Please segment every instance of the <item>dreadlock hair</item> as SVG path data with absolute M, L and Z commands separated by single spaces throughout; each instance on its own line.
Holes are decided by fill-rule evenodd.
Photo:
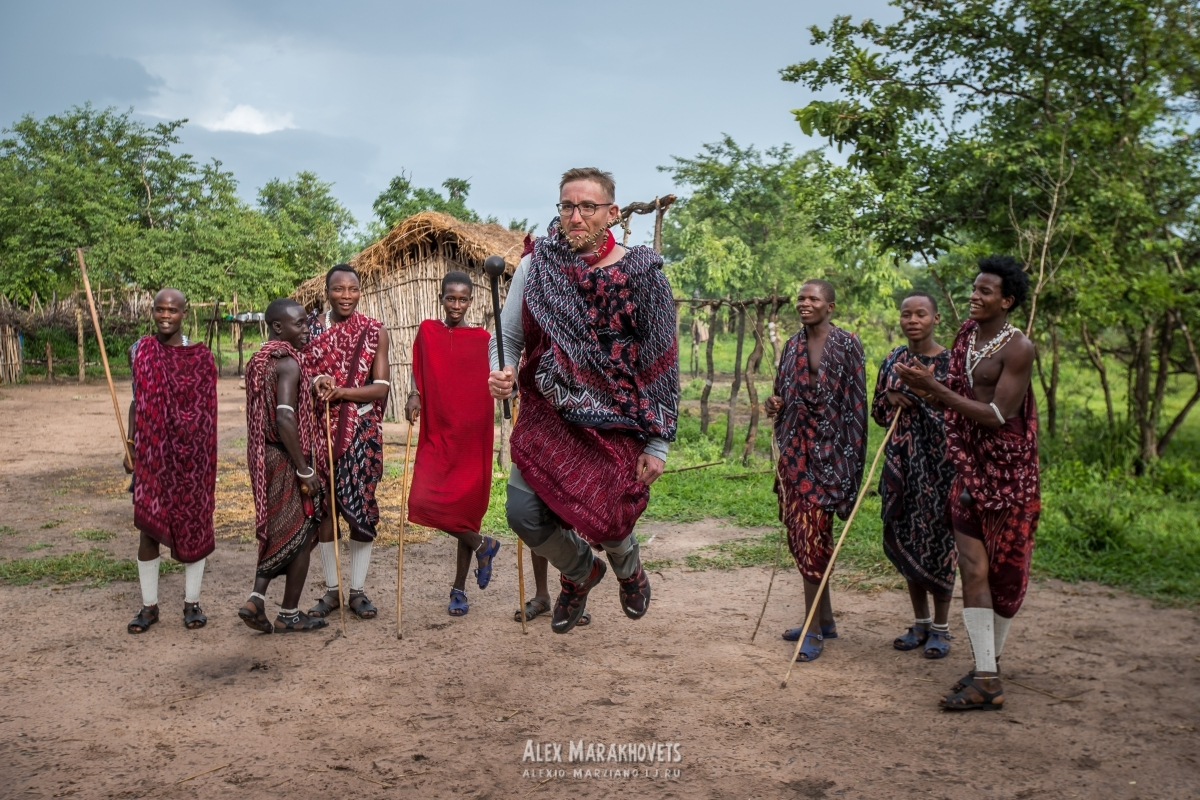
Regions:
M 978 263 L 979 272 L 997 275 L 1001 280 L 1001 289 L 1002 297 L 1012 297 L 1014 301 L 1010 311 L 1014 310 L 1022 305 L 1027 298 L 1029 287 L 1029 281 L 1022 264 L 1011 256 L 993 255 L 981 259 Z

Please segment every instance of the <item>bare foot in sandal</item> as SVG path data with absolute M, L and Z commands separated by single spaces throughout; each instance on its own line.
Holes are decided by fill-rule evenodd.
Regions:
M 138 634 L 146 632 L 150 626 L 157 623 L 159 618 L 159 612 L 157 604 L 150 606 L 143 606 L 135 617 L 127 626 L 127 631 L 132 634 Z
M 1004 702 L 1004 693 L 998 673 L 983 673 L 978 671 L 958 692 L 942 698 L 939 704 L 945 711 L 958 711 L 978 709 L 985 710 L 1001 710 Z
M 268 634 L 273 633 L 274 629 L 265 612 L 265 601 L 260 595 L 252 594 L 243 607 L 238 610 L 238 615 L 249 628 Z

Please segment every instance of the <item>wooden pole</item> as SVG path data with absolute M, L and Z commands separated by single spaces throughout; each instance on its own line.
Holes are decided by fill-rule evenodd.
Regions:
M 409 459 L 413 426 L 412 422 L 409 422 L 406 443 L 402 476 L 402 494 L 401 517 L 398 545 L 397 590 L 397 639 L 402 640 L 402 584 L 407 506 L 408 477 Z
M 338 583 L 338 589 L 339 609 L 343 636 L 346 637 L 346 626 L 344 610 L 345 603 L 340 565 L 339 538 L 339 524 L 336 504 L 335 471 L 335 464 L 333 456 L 330 407 L 328 399 L 325 403 L 326 417 L 326 438 L 327 442 L 330 510 L 333 526 L 336 572 Z
M 75 312 L 77 335 L 78 375 L 78 382 L 81 384 L 85 383 L 86 377 L 85 370 L 86 366 L 84 333 L 83 312 L 80 306 L 76 305 Z
M 49 382 L 53 383 L 54 379 L 54 374 L 53 351 L 51 342 L 48 339 L 45 346 L 45 352 L 47 368 L 47 377 Z
M 766 610 L 781 555 L 783 541 L 788 535 L 786 524 L 786 511 L 787 507 L 786 488 L 786 481 L 778 477 L 778 470 L 780 462 L 778 443 L 772 430 L 771 446 L 776 466 L 777 482 L 779 489 L 780 506 L 784 513 L 781 514 L 781 520 L 784 524 L 777 546 L 777 550 L 767 591 L 760 614 L 751 638 L 751 643 L 753 644 Z
M 714 350 L 716 327 L 721 302 L 717 301 L 711 304 L 709 328 L 709 337 L 706 347 L 706 380 L 702 391 L 700 403 L 701 419 L 701 433 L 707 435 L 710 422 L 710 412 L 709 399 L 713 388 L 715 376 L 714 369 Z
M 890 439 L 900 416 L 898 409 L 877 451 L 866 479 L 860 486 L 857 498 L 832 554 L 828 565 L 823 575 L 794 651 L 781 687 L 786 688 L 793 668 L 816 611 L 820 604 L 820 599 L 826 586 L 842 544 L 866 493 L 867 488 L 871 485 L 877 465 L 887 443 Z
M 77 247 L 76 251 L 89 306 L 90 314 L 98 342 L 102 363 L 105 373 L 124 450 L 131 464 L 134 462 L 134 455 L 126 434 L 124 423 L 122 419 L 107 357 L 102 333 L 86 269 L 82 248 Z
M 734 376 L 729 399 L 727 414 L 727 427 L 724 445 L 722 451 L 722 458 L 728 459 L 732 453 L 734 437 L 736 403 L 742 377 L 742 362 L 746 315 L 746 309 L 744 301 L 732 305 L 737 309 L 738 315 L 737 337 L 735 352 Z

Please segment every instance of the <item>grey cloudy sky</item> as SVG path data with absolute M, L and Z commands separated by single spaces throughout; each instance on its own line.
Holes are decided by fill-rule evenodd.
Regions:
M 812 98 L 804 89 L 778 80 L 779 68 L 815 55 L 806 27 L 827 24 L 836 13 L 888 21 L 897 15 L 883 0 L 768 2 L 762 0 L 580 3 L 444 1 L 440 3 L 318 2 L 0 2 L 0 125 L 8 126 L 26 112 L 41 117 L 89 100 L 99 106 L 131 107 L 147 121 L 186 117 L 184 148 L 202 160 L 215 156 L 234 172 L 248 200 L 266 180 L 310 169 L 319 174 L 362 223 L 371 216 L 371 203 L 392 177 L 405 169 L 419 186 L 438 186 L 448 177 L 468 178 L 472 185 L 470 205 L 482 213 L 546 223 L 553 214 L 558 175 L 571 166 L 597 165 L 616 173 L 619 200 L 649 200 L 672 189 L 668 177 L 654 170 L 675 155 L 688 157 L 723 133 L 762 147 L 788 142 L 804 150 L 824 143 L 803 137 L 789 111 Z

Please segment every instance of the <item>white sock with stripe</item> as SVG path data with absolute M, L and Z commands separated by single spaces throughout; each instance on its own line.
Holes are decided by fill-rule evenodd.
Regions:
M 991 673 L 996 671 L 995 639 L 992 610 L 987 608 L 963 608 L 963 615 L 964 625 L 967 631 L 974 655 L 976 672 L 984 672 Z

